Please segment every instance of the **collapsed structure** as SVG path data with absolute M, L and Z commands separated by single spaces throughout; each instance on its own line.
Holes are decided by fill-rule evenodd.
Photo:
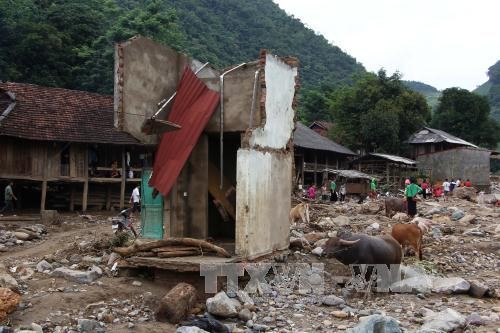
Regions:
M 157 44 L 147 38 L 137 37 L 116 46 L 115 63 L 115 126 L 143 143 L 155 144 L 161 141 L 155 157 L 155 166 L 149 184 L 160 194 L 155 198 L 143 189 L 144 229 L 153 231 L 150 236 L 155 238 L 176 237 L 210 238 L 234 248 L 235 255 L 250 258 L 288 247 L 288 215 L 291 203 L 293 147 L 292 138 L 294 124 L 298 61 L 293 58 L 280 58 L 262 51 L 259 60 L 234 66 L 225 71 L 218 71 L 174 50 Z M 180 166 L 178 174 L 176 167 L 165 169 L 163 165 Z M 206 94 L 213 96 L 200 102 Z M 194 143 L 184 144 L 194 138 Z M 215 96 L 220 95 L 220 102 Z
M 412 156 L 416 159 L 419 170 L 429 175 L 431 179 L 435 180 L 454 179 L 458 178 L 471 180 L 474 186 L 485 190 L 489 189 L 490 183 L 489 177 L 490 171 L 490 159 L 491 151 L 479 147 L 471 143 L 440 130 L 427 127 L 424 127 L 415 133 L 408 139 L 408 143 L 412 146 Z

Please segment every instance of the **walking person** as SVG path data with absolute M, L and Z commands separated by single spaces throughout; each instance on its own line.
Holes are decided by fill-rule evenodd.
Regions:
M 335 180 L 333 179 L 330 183 L 330 201 L 336 202 L 338 198 L 336 191 L 337 186 Z
M 442 187 L 443 187 L 444 195 L 444 201 L 447 201 L 447 197 L 448 197 L 450 191 L 450 187 L 451 185 L 448 180 L 449 179 L 445 179 L 445 182 L 443 182 Z
M 321 195 L 322 201 L 328 201 L 328 200 L 330 196 L 330 191 L 329 193 L 327 183 L 326 180 L 321 188 Z
M 376 187 L 376 181 L 373 177 L 370 183 L 370 196 L 372 200 L 376 200 L 377 196 Z
M 133 190 L 130 198 L 130 202 L 132 206 L 132 213 L 139 212 L 140 214 L 141 210 L 141 202 L 140 191 L 140 187 L 138 184 Z
M 309 199 L 315 200 L 316 196 L 316 187 L 313 183 L 309 188 L 308 191 L 308 195 Z
M 343 182 L 340 188 L 340 201 L 343 202 L 345 201 L 346 195 L 346 184 L 344 183 Z
M 417 213 L 417 197 L 416 199 L 417 194 L 422 192 L 422 188 L 418 186 L 415 182 L 414 178 L 410 178 L 410 185 L 407 186 L 405 192 L 405 196 L 407 204 L 407 213 L 409 217 L 413 218 Z
M 465 183 L 465 187 L 472 187 L 471 182 L 468 178 Z
M 13 181 L 9 181 L 8 185 L 5 187 L 4 196 L 4 202 L 5 204 L 1 211 L 0 209 L 0 214 L 6 212 L 14 212 L 14 208 L 13 201 L 16 200 L 17 202 L 17 197 L 14 195 L 13 190 Z
M 427 198 L 427 190 L 429 186 L 427 182 L 427 180 L 424 180 L 421 185 L 423 198 L 425 201 Z

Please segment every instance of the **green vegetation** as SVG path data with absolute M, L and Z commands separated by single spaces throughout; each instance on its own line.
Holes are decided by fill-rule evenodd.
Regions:
M 351 57 L 332 45 L 322 36 L 305 27 L 298 19 L 289 16 L 270 0 L 245 1 L 241 0 L 226 1 L 208 0 L 48 0 L 0 0 L 0 79 L 18 82 L 24 82 L 106 93 L 113 93 L 113 66 L 114 44 L 140 34 L 190 54 L 202 61 L 209 61 L 215 66 L 221 68 L 237 63 L 257 59 L 261 47 L 280 55 L 297 57 L 301 60 L 300 76 L 305 90 L 324 83 L 333 86 L 348 82 L 354 73 L 364 73 L 364 68 Z
M 500 139 L 500 127 L 497 122 L 490 117 L 490 105 L 487 97 L 470 92 L 466 89 L 454 88 L 450 88 L 443 91 L 442 95 L 432 121 L 432 126 L 443 130 L 463 139 L 484 147 L 491 148 L 495 148 L 497 143 Z
M 430 85 L 421 82 L 415 81 L 402 81 L 407 87 L 414 91 L 422 94 L 426 98 L 427 102 L 433 111 L 435 110 L 438 104 L 439 97 L 441 96 L 441 92 L 436 88 Z
M 412 91 L 403 84 L 398 73 L 389 76 L 381 69 L 377 75 L 369 73 L 359 80 L 352 86 L 345 86 L 328 94 L 330 110 L 335 120 L 332 130 L 332 138 L 353 149 L 359 149 L 369 151 L 403 153 L 406 147 L 404 143 L 410 135 L 430 120 L 431 115 L 430 110 L 424 98 L 421 94 Z

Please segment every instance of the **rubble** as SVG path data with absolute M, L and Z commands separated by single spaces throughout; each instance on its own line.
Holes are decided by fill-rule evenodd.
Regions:
M 211 314 L 225 318 L 229 317 L 233 317 L 237 316 L 241 308 L 241 304 L 237 300 L 229 298 L 223 290 L 211 298 L 208 298 L 206 302 L 207 311 Z
M 18 294 L 7 288 L 0 288 L 0 322 L 2 322 L 6 319 L 8 314 L 14 311 L 20 302 L 22 297 Z
M 463 327 L 466 321 L 463 315 L 454 310 L 450 308 L 447 308 L 437 313 L 431 311 L 426 315 L 424 319 L 424 323 L 421 327 L 417 332 L 419 333 L 436 332 L 436 331 L 443 332 L 451 332 L 458 328 Z
M 65 278 L 65 279 L 79 283 L 90 283 L 98 279 L 102 274 L 102 270 L 97 266 L 92 266 L 90 270 L 86 271 L 79 271 L 63 267 L 57 268 L 51 273 L 51 276 Z
M 195 305 L 197 296 L 197 291 L 192 285 L 185 283 L 179 283 L 166 294 L 161 300 L 156 316 L 159 321 L 167 321 L 173 324 L 176 324 L 185 319 Z

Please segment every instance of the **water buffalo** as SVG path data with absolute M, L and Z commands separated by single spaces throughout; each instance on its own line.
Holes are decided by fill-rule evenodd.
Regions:
M 387 217 L 391 217 L 393 215 L 392 212 L 396 213 L 397 212 L 401 212 L 406 213 L 407 209 L 406 206 L 406 202 L 403 198 L 389 197 L 385 199 L 385 212 Z
M 328 257 L 334 257 L 345 265 L 356 264 L 400 264 L 402 256 L 402 249 L 400 245 L 395 239 L 390 236 L 386 236 L 376 237 L 363 234 L 353 234 L 348 236 L 344 236 L 345 239 L 335 237 L 329 238 L 324 247 L 324 254 Z

